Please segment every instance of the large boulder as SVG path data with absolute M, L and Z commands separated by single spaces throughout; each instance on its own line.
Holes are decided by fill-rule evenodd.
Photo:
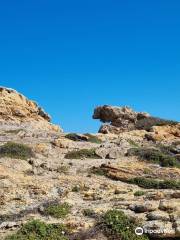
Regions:
M 134 130 L 144 130 L 151 131 L 153 126 L 163 126 L 165 125 L 174 126 L 178 124 L 178 122 L 163 119 L 155 117 L 150 116 L 148 113 L 142 112 L 137 112 L 132 109 L 131 108 L 126 106 L 122 107 L 121 107 L 105 105 L 103 106 L 99 106 L 94 110 L 93 119 L 100 119 L 101 122 L 105 123 L 100 127 L 99 132 L 102 133 L 106 134 L 111 133 L 117 134 Z
M 100 106 L 95 109 L 94 111 L 93 118 L 96 119 L 101 119 L 99 120 L 105 123 L 109 123 L 109 126 L 108 124 L 102 125 L 99 131 L 99 132 L 104 133 L 115 133 L 115 134 L 126 131 L 135 130 L 137 121 L 149 117 L 149 114 L 145 113 L 137 112 L 134 111 L 130 108 L 126 106 L 124 107 L 120 107 L 104 105 L 105 106 Z

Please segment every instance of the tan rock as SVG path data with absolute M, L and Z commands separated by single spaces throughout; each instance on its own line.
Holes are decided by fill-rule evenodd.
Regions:
M 50 123 L 51 119 L 49 115 L 35 102 L 27 99 L 26 97 L 12 89 L 4 88 L 5 87 L 0 87 L 0 125 L 6 125 L 10 124 L 19 126 L 23 127 L 24 126 L 31 128 L 31 130 L 36 129 L 45 130 L 49 130 L 57 132 L 57 131 L 61 131 L 60 127 L 54 125 Z

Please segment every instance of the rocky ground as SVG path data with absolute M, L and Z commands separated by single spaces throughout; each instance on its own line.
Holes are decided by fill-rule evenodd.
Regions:
M 124 212 L 127 217 L 136 221 L 139 227 L 143 227 L 146 232 L 148 238 L 157 239 L 180 239 L 180 171 L 179 167 L 180 159 L 180 125 L 176 123 L 167 123 L 160 126 L 151 126 L 150 130 L 132 127 L 132 121 L 137 124 L 137 118 L 148 118 L 148 114 L 130 115 L 130 130 L 127 123 L 122 116 L 122 108 L 118 109 L 123 120 L 121 124 L 121 130 L 114 132 L 91 134 L 70 134 L 62 133 L 59 128 L 50 124 L 48 115 L 23 97 L 13 90 L 1 88 L 0 93 L 1 102 L 0 116 L 1 120 L 0 129 L 0 238 L 5 239 L 9 236 L 16 233 L 24 224 L 34 219 L 38 219 L 48 224 L 61 223 L 68 228 L 67 239 L 90 239 L 102 240 L 112 239 L 101 226 L 103 217 L 109 210 L 116 210 Z M 67 214 L 62 215 L 47 213 L 46 209 L 50 206 L 56 206 L 66 203 L 69 209 Z M 137 239 L 135 238 L 122 238 L 118 235 L 113 239 Z M 35 124 L 39 127 L 32 127 L 31 123 Z M 19 111 L 15 111 L 17 103 Z M 25 150 L 21 147 L 28 146 Z M 96 118 L 98 118 L 96 110 Z M 128 117 L 126 113 L 126 121 Z

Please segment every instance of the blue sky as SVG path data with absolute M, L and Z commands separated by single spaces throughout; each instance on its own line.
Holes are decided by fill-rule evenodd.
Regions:
M 49 112 L 53 118 L 53 122 L 58 123 L 68 132 L 97 132 L 100 122 L 91 119 L 94 107 L 103 104 L 120 105 L 129 105 L 139 111 L 146 111 L 157 116 L 174 119 L 180 121 L 180 9 L 180 0 L 153 0 L 149 1 L 139 0 L 115 1 L 111 0 L 68 0 L 64 1 L 58 0 L 33 0 L 29 1 L 15 0 L 8 0 L 0 2 L 0 85 L 14 88 L 21 92 L 28 97 L 35 100 Z

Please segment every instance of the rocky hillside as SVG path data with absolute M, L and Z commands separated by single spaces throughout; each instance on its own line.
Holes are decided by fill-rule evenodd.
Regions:
M 107 240 L 115 239 L 119 240 L 176 239 L 180 239 L 180 123 L 152 117 L 146 113 L 138 113 L 127 107 L 102 106 L 95 109 L 93 117 L 107 123 L 100 128 L 100 132 L 96 134 L 86 134 L 64 133 L 50 123 L 50 117 L 36 104 L 15 91 L 5 88 L 0 88 L 0 239 L 9 240 Z M 141 236 L 141 235 L 142 228 L 144 232 Z

